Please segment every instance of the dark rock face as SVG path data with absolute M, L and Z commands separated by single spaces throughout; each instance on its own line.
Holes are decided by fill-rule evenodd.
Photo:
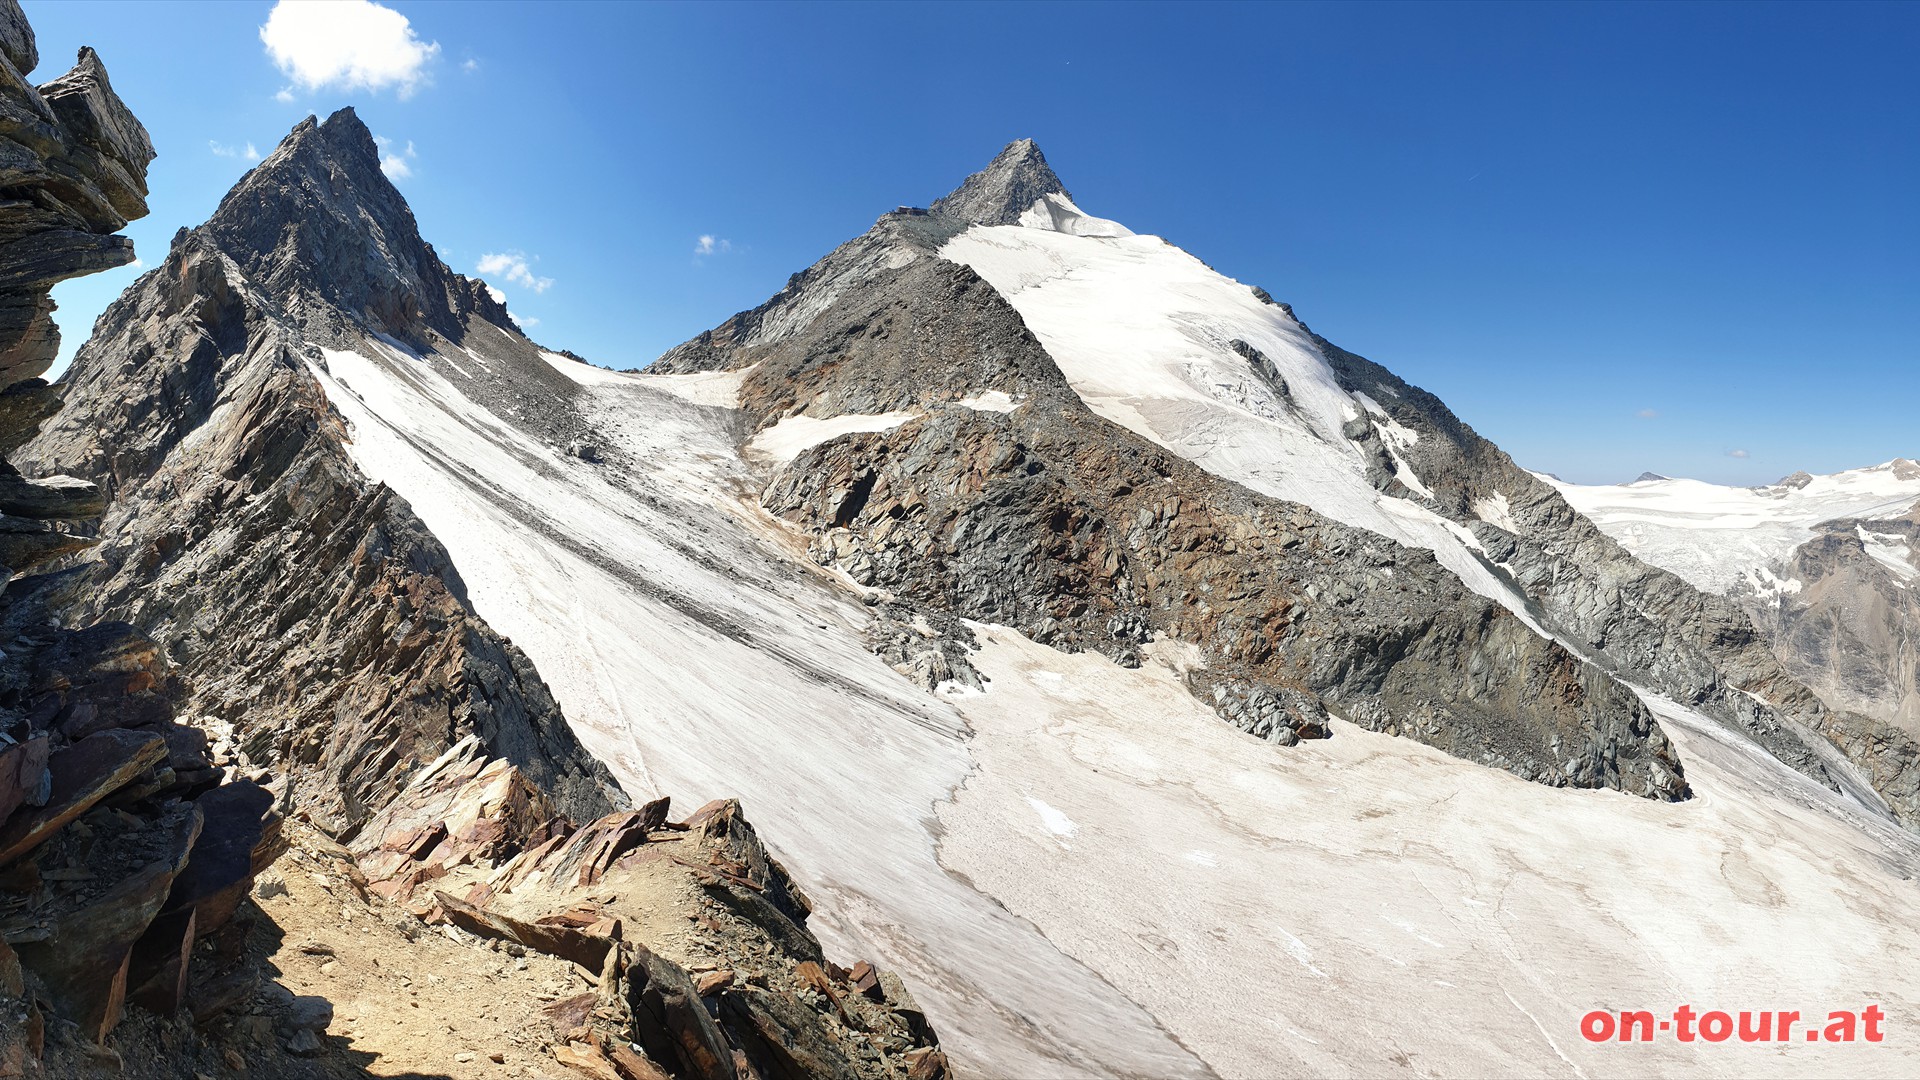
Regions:
M 263 162 L 241 180 L 197 233 L 235 263 L 247 285 L 275 299 L 312 340 L 330 344 L 328 336 L 373 330 L 416 345 L 425 344 L 427 330 L 458 341 L 470 316 L 508 325 L 505 312 L 480 283 L 451 272 L 420 236 L 409 206 L 380 170 L 379 150 L 370 132 L 349 108 L 321 123 L 311 117 L 301 122 Z
M 1850 786 L 1825 743 L 1836 745 L 1903 823 L 1920 827 L 1920 777 L 1910 772 L 1920 760 L 1920 744 L 1906 731 L 1849 711 L 1860 706 L 1840 696 L 1824 703 L 1802 680 L 1817 677 L 1814 666 L 1784 664 L 1753 619 L 1734 600 L 1702 592 L 1674 575 L 1638 561 L 1565 502 L 1560 495 L 1454 416 L 1441 401 L 1375 364 L 1315 337 L 1346 390 L 1369 393 L 1397 420 L 1422 436 L 1407 453 L 1434 496 L 1424 505 L 1468 527 L 1535 605 L 1544 621 L 1625 676 L 1700 710 L 1742 731 L 1786 764 L 1835 789 Z M 1516 533 L 1480 520 L 1474 506 L 1497 495 L 1504 496 Z M 1818 618 L 1799 632 L 1819 636 Z
M 929 211 L 933 214 L 969 224 L 1004 225 L 1017 223 L 1020 216 L 1046 195 L 1059 194 L 1071 200 L 1071 196 L 1032 139 L 1019 139 L 1004 148 L 984 170 L 969 177 L 959 188 L 934 202 Z
M 364 341 L 376 334 L 414 342 L 507 322 L 481 284 L 451 273 L 418 238 L 411 213 L 379 169 L 372 136 L 350 110 L 319 123 L 304 122 L 228 196 L 207 226 L 178 234 L 164 262 L 111 307 L 73 365 L 69 408 L 24 454 L 107 480 L 118 496 L 102 527 L 99 558 L 63 596 L 75 615 L 121 615 L 148 628 L 186 676 L 185 708 L 234 724 L 243 762 L 291 769 L 295 802 L 336 835 L 350 835 L 421 767 L 469 732 L 523 767 L 577 817 L 597 816 L 619 799 L 603 769 L 581 750 L 528 660 L 473 614 L 446 552 L 397 496 L 361 476 L 343 449 L 344 432 L 306 366 L 319 344 Z
M 38 58 L 31 31 L 16 5 L 10 5 L 0 28 L 0 97 L 0 188 L 9 202 L 0 229 L 0 385 L 10 385 L 42 374 L 53 362 L 59 342 L 49 291 L 59 281 L 120 266 L 134 260 L 131 241 L 113 234 L 128 221 L 145 215 L 145 172 L 155 154 L 146 133 L 111 88 L 103 65 L 91 49 L 82 49 L 72 71 L 36 89 L 25 78 Z

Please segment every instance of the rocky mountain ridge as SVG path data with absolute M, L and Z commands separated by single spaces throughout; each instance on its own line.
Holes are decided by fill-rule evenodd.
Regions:
M 958 327 L 955 309 L 996 307 L 992 288 L 963 269 L 930 257 L 947 239 L 971 227 L 1018 221 L 1023 199 L 1066 194 L 1031 142 L 1018 142 L 929 211 L 899 210 L 796 277 L 773 299 L 663 355 L 654 371 L 742 370 L 741 399 L 758 430 L 791 418 L 943 409 L 973 393 L 998 392 L 1021 406 L 994 417 L 973 409 L 961 428 L 1023 420 L 1082 408 L 1038 343 L 1006 311 L 998 338 L 982 333 L 983 314 Z M 1399 450 L 1426 483 L 1419 495 L 1400 482 L 1384 444 L 1376 442 L 1375 484 L 1389 495 L 1429 507 L 1475 534 L 1490 568 L 1529 600 L 1535 615 L 1603 667 L 1734 722 L 1778 757 L 1829 784 L 1833 751 L 1809 732 L 1839 723 L 1780 667 L 1741 611 L 1631 558 L 1540 482 L 1478 436 L 1429 394 L 1316 336 L 1314 342 L 1346 392 L 1377 397 L 1386 419 L 1427 437 Z M 907 545 L 893 555 L 867 550 L 859 515 L 900 477 L 875 467 L 875 454 L 916 433 L 912 423 L 857 450 L 835 439 L 793 466 L 769 488 L 769 509 L 802 513 L 816 533 L 856 526 L 821 549 L 829 562 L 851 561 L 855 575 L 889 587 L 902 586 L 902 570 L 925 576 L 930 551 L 917 491 L 903 507 L 882 500 L 881 543 Z M 1110 618 L 1136 635 L 1149 631 L 1149 617 L 1103 609 L 1089 630 L 1060 635 L 1049 602 L 1055 597 L 1089 595 L 1081 578 L 1060 583 L 1033 570 L 1034 556 L 992 552 L 984 585 L 1002 591 L 1032 582 L 1022 628 L 1083 647 L 1114 639 Z M 1540 757 L 1474 747 L 1478 738 L 1443 737 L 1445 705 L 1424 699 L 1406 703 L 1423 718 L 1403 725 L 1364 705 L 1342 709 L 1466 753 L 1534 776 L 1595 775 L 1564 758 L 1543 769 Z M 1302 682 L 1297 674 L 1276 687 L 1228 686 L 1217 697 L 1224 716 L 1242 724 L 1313 734 L 1318 726 L 1294 710 L 1245 706 L 1287 685 L 1324 693 L 1346 677 L 1377 691 L 1381 675 L 1364 667 Z M 1005 617 L 1005 599 L 955 600 L 952 587 L 920 581 L 918 598 L 972 617 Z M 1651 757 L 1665 773 L 1657 729 L 1623 696 L 1604 706 L 1628 717 L 1626 741 L 1651 738 Z M 1376 641 L 1300 650 L 1323 664 L 1343 655 L 1403 655 L 1404 643 L 1384 650 Z M 1235 631 L 1254 648 L 1284 653 L 1285 629 L 1255 622 Z M 862 494 L 857 507 L 827 491 L 803 494 L 831 474 Z M 1474 507 L 1497 496 L 1512 508 L 1504 526 L 1483 520 Z M 1254 377 L 1276 382 L 1257 350 L 1238 342 Z M 1444 594 L 1461 592 L 1437 567 L 1419 587 Z M 993 542 L 1047 530 L 1025 526 L 982 530 Z M 1357 615 L 1372 626 L 1382 621 L 1367 606 L 1375 591 L 1362 584 Z M 1881 787 L 1906 809 L 1906 781 L 1888 777 Z M 1070 530 L 1089 526 L 1065 510 L 1052 516 Z M 1126 493 L 1165 476 L 1118 479 Z M 855 454 L 824 469 L 817 453 Z M 1302 595 L 1284 602 L 1312 609 L 1320 598 Z M 1020 429 L 1016 446 L 1044 442 Z M 1373 425 L 1357 422 L 1362 441 L 1372 437 Z M 1105 442 L 1115 436 L 1109 428 L 1088 439 Z M 1321 561 L 1317 573 L 1336 573 L 1335 564 Z M 1215 506 L 1221 497 L 1209 494 L 1194 501 Z
M 125 659 L 135 702 L 163 690 L 187 743 L 129 740 L 92 797 L 157 798 L 223 768 L 271 779 L 255 801 L 162 818 L 181 853 L 240 835 L 233 814 L 276 807 L 301 825 L 291 858 L 311 864 L 343 840 L 344 879 L 367 913 L 402 930 L 438 926 L 462 948 L 509 947 L 584 974 L 596 989 L 547 1021 L 533 996 L 494 1004 L 523 1015 L 542 1061 L 589 1075 L 634 1077 L 943 1076 L 946 1066 L 930 1027 L 898 980 L 865 964 L 846 970 L 828 962 L 806 926 L 807 905 L 733 804 L 711 807 L 684 825 L 667 822 L 664 799 L 635 812 L 602 764 L 582 749 L 531 662 L 476 614 L 445 549 L 392 490 L 366 480 L 345 450 L 345 429 L 307 366 L 328 347 L 377 340 L 501 357 L 536 355 L 483 283 L 452 273 L 420 238 L 409 208 L 381 173 L 373 137 L 350 110 L 301 124 L 239 184 L 205 225 L 177 233 L 165 259 L 108 309 L 62 385 L 71 404 L 18 456 L 98 478 L 98 485 L 45 485 L 47 496 L 105 511 L 91 556 L 37 587 L 36 602 L 70 620 L 123 617 L 154 635 Z M 46 987 L 59 1011 L 90 1023 L 50 1058 L 81 1076 L 127 1067 L 172 1077 L 251 1064 L 279 1076 L 359 1076 L 325 998 L 296 996 L 268 976 L 278 947 L 246 887 L 281 852 L 275 827 L 220 865 L 218 914 L 199 908 L 200 941 L 238 914 L 220 948 L 230 971 L 197 964 L 170 996 L 148 993 L 150 961 L 135 966 L 133 984 L 154 1016 L 113 1037 L 119 993 L 94 1005 Z M 66 816 L 68 761 L 97 758 L 111 731 L 54 754 L 54 808 Z M 196 909 L 168 902 L 158 918 L 192 950 Z M 59 685 L 74 702 L 105 701 L 70 660 Z M 199 863 L 176 858 L 156 881 L 196 879 Z M 117 893 L 87 908 L 138 918 Z M 218 750 L 188 761 L 200 732 L 218 733 Z M 283 918 L 286 887 L 276 885 L 258 896 Z M 99 981 L 92 961 L 70 965 L 78 987 Z M 615 902 L 630 889 L 650 897 L 646 911 Z M 385 1009 L 404 1010 L 399 987 L 385 985 Z

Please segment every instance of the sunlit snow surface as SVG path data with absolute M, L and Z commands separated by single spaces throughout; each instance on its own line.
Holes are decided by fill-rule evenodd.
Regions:
M 1920 1019 L 1920 984 L 1910 920 L 1920 915 L 1920 843 L 1851 806 L 1705 719 L 1658 698 L 1648 699 L 1684 756 L 1696 799 L 1662 805 L 1612 792 L 1554 790 L 1335 720 L 1335 736 L 1281 752 L 1218 721 L 1176 679 L 1181 650 L 1155 644 L 1149 664 L 1128 671 L 1093 653 L 1065 656 L 1003 628 L 985 627 L 975 663 L 991 680 L 987 694 L 954 699 L 973 727 L 974 774 L 941 814 L 943 860 L 1142 1004 L 1224 1076 L 1360 1076 L 1905 1075 L 1920 1063 L 1913 1034 L 1890 1024 L 1881 1046 L 1590 1045 L 1578 1036 L 1578 1019 L 1590 1009 L 1796 1009 L 1811 1016 L 1877 1001 L 1904 1026 Z M 1027 801 L 1045 827 L 1009 828 L 1005 806 Z
M 1766 592 L 1771 569 L 1816 534 L 1819 523 L 1841 518 L 1870 518 L 1903 514 L 1920 498 L 1920 468 L 1909 461 L 1897 460 L 1877 466 L 1814 477 L 1803 486 L 1730 487 L 1683 479 L 1646 480 L 1624 485 L 1571 485 L 1543 476 L 1578 510 L 1637 557 L 1675 573 L 1704 591 L 1725 592 L 1744 577 Z M 1768 569 L 1766 578 L 1753 572 Z
M 1474 590 L 1532 622 L 1522 599 L 1477 557 L 1478 544 L 1469 532 L 1410 500 L 1385 497 L 1369 483 L 1363 451 L 1341 431 L 1346 422 L 1368 412 L 1409 490 L 1430 493 L 1402 456 L 1418 435 L 1388 418 L 1376 401 L 1344 391 L 1305 330 L 1280 308 L 1159 237 L 1135 234 L 1115 223 L 1085 216 L 1062 196 L 1050 195 L 1023 216 L 1018 226 L 973 226 L 943 245 L 941 256 L 972 268 L 1013 305 L 1083 400 L 1096 412 L 1221 476 L 1265 494 L 1306 504 L 1328 517 L 1434 551 L 1440 562 Z M 1289 401 L 1260 378 L 1231 344 L 1239 339 L 1270 358 L 1287 385 Z
M 529 654 L 585 743 L 637 798 L 671 795 L 684 812 L 710 798 L 736 796 L 821 908 L 812 925 L 836 958 L 871 958 L 905 975 L 960 1057 L 990 1075 L 1200 1074 L 1204 1068 L 1157 1028 L 1147 1014 L 936 862 L 934 809 L 971 769 L 963 722 L 953 709 L 910 684 L 866 650 L 858 633 L 868 616 L 853 594 L 811 568 L 801 542 L 758 513 L 720 411 L 676 396 L 709 397 L 713 379 L 578 373 L 604 441 L 629 453 L 643 471 L 621 476 L 542 446 L 473 403 L 425 363 L 389 348 L 367 356 L 329 350 L 315 375 L 350 426 L 355 464 L 405 497 L 451 554 L 479 614 Z M 1009 833 L 1042 829 L 1024 798 L 1000 807 Z

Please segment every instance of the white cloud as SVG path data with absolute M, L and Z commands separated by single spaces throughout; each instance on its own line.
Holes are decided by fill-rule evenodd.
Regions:
M 1657 418 L 1660 414 L 1656 409 L 1649 408 L 1639 410 L 1636 414 L 1639 418 L 1648 419 Z
M 137 272 L 145 268 L 146 265 L 143 259 L 136 257 L 131 263 L 126 264 L 126 268 L 132 271 Z
M 729 252 L 731 248 L 731 242 L 723 238 L 718 238 L 709 234 L 703 234 L 698 237 L 694 251 L 695 255 L 709 255 Z
M 491 298 L 497 303 L 504 305 L 507 299 L 506 294 L 500 289 L 491 285 L 487 285 L 487 290 Z
M 514 315 L 510 314 L 510 317 L 520 326 L 525 329 L 530 329 L 539 325 L 541 321 L 537 318 L 529 316 Z
M 554 283 L 552 279 L 533 275 L 527 258 L 522 252 L 484 253 L 476 265 L 476 272 L 482 275 L 497 275 L 507 282 L 519 285 L 536 293 L 543 293 Z
M 276 101 L 284 103 L 290 103 L 295 100 L 295 96 L 290 88 L 283 88 L 274 95 Z
M 1746 459 L 1750 457 L 1749 451 L 1745 449 L 1732 449 L 1727 452 L 1727 456 L 1738 459 Z
M 476 72 L 480 66 L 478 59 L 468 58 L 461 65 L 461 70 L 466 73 L 471 73 Z
M 381 151 L 381 169 L 390 180 L 396 181 L 412 177 L 411 162 L 418 157 L 413 141 L 409 140 L 403 148 L 396 148 L 394 140 L 384 136 L 375 135 L 375 140 Z
M 309 92 L 325 88 L 376 91 L 393 87 L 404 100 L 428 79 L 424 67 L 439 51 L 439 44 L 420 40 L 403 14 L 367 0 L 279 0 L 258 33 L 270 58 L 293 85 L 275 96 L 281 100 L 291 100 L 294 87 Z
M 249 161 L 258 160 L 260 156 L 255 146 L 250 142 L 246 142 L 243 149 L 230 145 L 223 145 L 214 140 L 208 140 L 211 153 L 216 156 L 226 158 L 243 158 Z

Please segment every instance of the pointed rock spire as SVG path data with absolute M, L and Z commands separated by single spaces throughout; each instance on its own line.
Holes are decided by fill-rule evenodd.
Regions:
M 201 230 L 256 283 L 283 300 L 297 316 L 326 320 L 329 306 L 359 318 L 374 330 L 416 342 L 427 326 L 457 340 L 464 316 L 477 310 L 475 297 L 485 292 L 449 269 L 420 237 L 417 223 L 403 196 L 382 171 L 379 145 L 352 108 L 343 108 L 321 122 L 310 116 L 297 124 L 279 146 L 233 189 Z
M 1028 137 L 1009 143 L 986 168 L 970 176 L 954 191 L 933 203 L 930 212 L 955 218 L 970 224 L 1005 225 L 1017 223 L 1021 214 L 1047 194 L 1056 194 L 1071 197 L 1035 142 Z

